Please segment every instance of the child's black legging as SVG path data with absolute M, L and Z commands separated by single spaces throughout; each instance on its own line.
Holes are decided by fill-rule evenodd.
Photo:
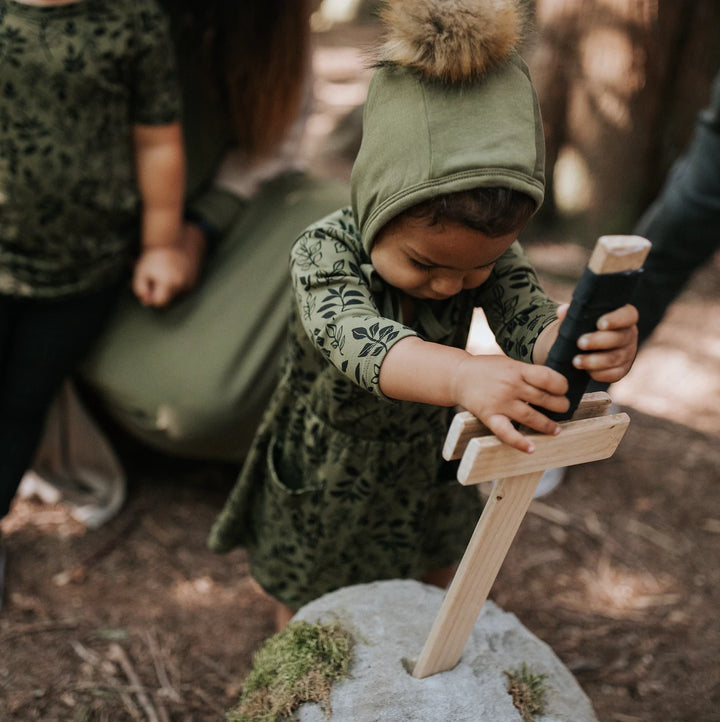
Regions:
M 0 519 L 6 515 L 23 475 L 31 463 L 42 432 L 46 413 L 54 395 L 63 380 L 84 356 L 98 335 L 118 293 L 118 285 L 99 291 L 55 300 L 31 299 L 0 295 Z

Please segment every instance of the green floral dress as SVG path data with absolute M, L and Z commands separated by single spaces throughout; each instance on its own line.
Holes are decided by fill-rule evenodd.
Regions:
M 0 0 L 0 293 L 16 296 L 57 297 L 108 287 L 128 269 L 131 247 L 138 240 L 140 204 L 135 174 L 131 126 L 165 124 L 179 121 L 180 97 L 175 74 L 174 54 L 165 17 L 153 0 L 89 0 L 54 6 L 31 6 L 12 0 Z
M 384 283 L 372 267 L 348 208 L 310 227 L 292 247 L 291 270 L 296 299 L 289 321 L 289 338 L 282 377 L 233 492 L 212 530 L 209 543 L 218 552 L 240 545 L 248 550 L 252 576 L 273 596 L 294 609 L 338 587 L 380 579 L 416 577 L 459 560 L 482 510 L 476 488 L 463 488 L 455 479 L 454 468 L 442 461 L 440 453 L 453 410 L 424 404 L 394 401 L 384 397 L 378 386 L 379 368 L 388 349 L 401 338 L 414 335 L 446 345 L 464 347 L 474 307 L 482 305 L 506 353 L 529 362 L 535 337 L 555 316 L 555 305 L 546 298 L 517 243 L 499 261 L 492 276 L 484 286 L 442 302 L 417 302 L 417 323 L 410 327 L 402 322 L 398 291 Z

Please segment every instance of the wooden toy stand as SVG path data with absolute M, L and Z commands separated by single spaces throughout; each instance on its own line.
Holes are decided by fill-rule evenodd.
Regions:
M 469 412 L 456 413 L 442 452 L 446 459 L 461 459 L 457 480 L 465 486 L 494 480 L 488 500 L 426 642 L 413 670 L 413 677 L 422 678 L 453 668 L 459 659 L 522 520 L 526 513 L 543 472 L 548 469 L 596 461 L 612 456 L 630 421 L 626 413 L 606 415 L 610 408 L 610 398 L 605 392 L 585 394 L 572 420 L 561 423 L 562 433 L 557 436 L 533 434 L 535 453 L 529 454 L 516 450 L 498 440 Z
M 500 442 L 469 411 L 456 414 L 448 433 L 442 454 L 446 460 L 461 459 L 457 480 L 465 485 L 494 481 L 488 500 L 423 649 L 413 669 L 413 677 L 422 678 L 453 668 L 458 661 L 541 478 L 545 470 L 601 460 L 612 456 L 629 423 L 629 417 L 623 413 L 608 416 L 610 397 L 605 393 L 581 394 L 587 383 L 580 378 L 581 384 L 570 408 L 577 408 L 571 419 L 561 423 L 562 432 L 559 436 L 533 435 L 535 450 L 532 454 L 521 452 Z M 635 273 L 641 268 L 650 249 L 650 242 L 640 236 L 602 236 L 597 241 L 586 270 L 592 275 Z M 582 317 L 587 309 L 593 328 L 597 319 L 589 314 L 602 312 L 602 303 L 609 303 L 609 310 L 625 303 L 618 295 L 631 293 L 631 286 L 603 288 L 598 295 L 586 294 L 587 287 L 577 294 L 582 285 L 581 279 L 566 319 Z M 567 348 L 573 355 L 576 347 L 574 337 Z M 571 402 L 575 380 L 569 378 Z M 563 336 L 564 321 L 558 336 Z M 562 366 L 550 366 L 562 372 Z

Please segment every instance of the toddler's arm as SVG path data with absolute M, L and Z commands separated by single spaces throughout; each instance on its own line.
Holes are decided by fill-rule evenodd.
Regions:
M 134 125 L 134 138 L 138 184 L 142 200 L 141 253 L 136 265 L 132 283 L 134 292 L 144 305 L 163 306 L 179 293 L 193 285 L 195 272 L 182 245 L 181 232 L 184 189 L 184 154 L 181 129 L 179 122 L 163 125 Z
M 390 349 L 381 366 L 379 379 L 381 391 L 391 398 L 447 406 L 460 405 L 475 415 L 502 441 L 522 451 L 530 452 L 534 450 L 533 444 L 512 425 L 515 421 L 541 433 L 556 434 L 560 429 L 559 425 L 532 407 L 531 404 L 560 412 L 567 409 L 568 401 L 564 395 L 567 390 L 567 382 L 561 374 L 546 367 L 529 364 L 498 355 L 474 356 L 463 350 L 424 341 L 416 336 L 400 340 Z
M 475 415 L 501 440 L 519 450 L 530 452 L 534 449 L 532 442 L 518 431 L 512 421 L 546 434 L 557 434 L 560 430 L 559 425 L 532 407 L 539 406 L 559 413 L 568 409 L 567 381 L 561 374 L 544 366 L 527 364 L 498 355 L 474 356 L 463 350 L 426 342 L 415 336 L 401 340 L 390 349 L 381 366 L 379 380 L 381 389 L 388 397 L 445 406 L 461 405 Z M 637 311 L 633 306 L 627 305 L 599 318 L 598 331 L 583 335 L 578 342 L 580 349 L 591 353 L 578 353 L 573 362 L 576 367 L 586 369 L 595 380 L 608 382 L 617 381 L 629 371 L 637 349 Z M 568 306 L 558 308 L 559 319 L 543 329 L 532 353 L 535 364 L 544 363 Z

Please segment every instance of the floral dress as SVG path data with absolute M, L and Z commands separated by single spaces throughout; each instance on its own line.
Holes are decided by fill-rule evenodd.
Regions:
M 441 449 L 454 409 L 391 400 L 384 396 L 378 386 L 379 367 L 390 346 L 407 336 L 464 348 L 474 307 L 482 306 L 506 354 L 529 362 L 536 336 L 555 316 L 556 306 L 541 291 L 534 273 L 517 243 L 499 260 L 490 279 L 479 289 L 468 290 L 446 301 L 417 301 L 415 323 L 403 323 L 399 293 L 375 273 L 349 210 L 345 208 L 311 227 L 293 245 L 291 271 L 296 300 L 290 316 L 287 350 L 281 378 L 236 485 L 210 534 L 210 547 L 219 552 L 240 545 L 248 550 L 252 575 L 268 593 L 294 609 L 335 588 L 379 579 L 416 577 L 459 561 L 483 507 L 477 489 L 458 485 L 453 466 L 442 461 Z

